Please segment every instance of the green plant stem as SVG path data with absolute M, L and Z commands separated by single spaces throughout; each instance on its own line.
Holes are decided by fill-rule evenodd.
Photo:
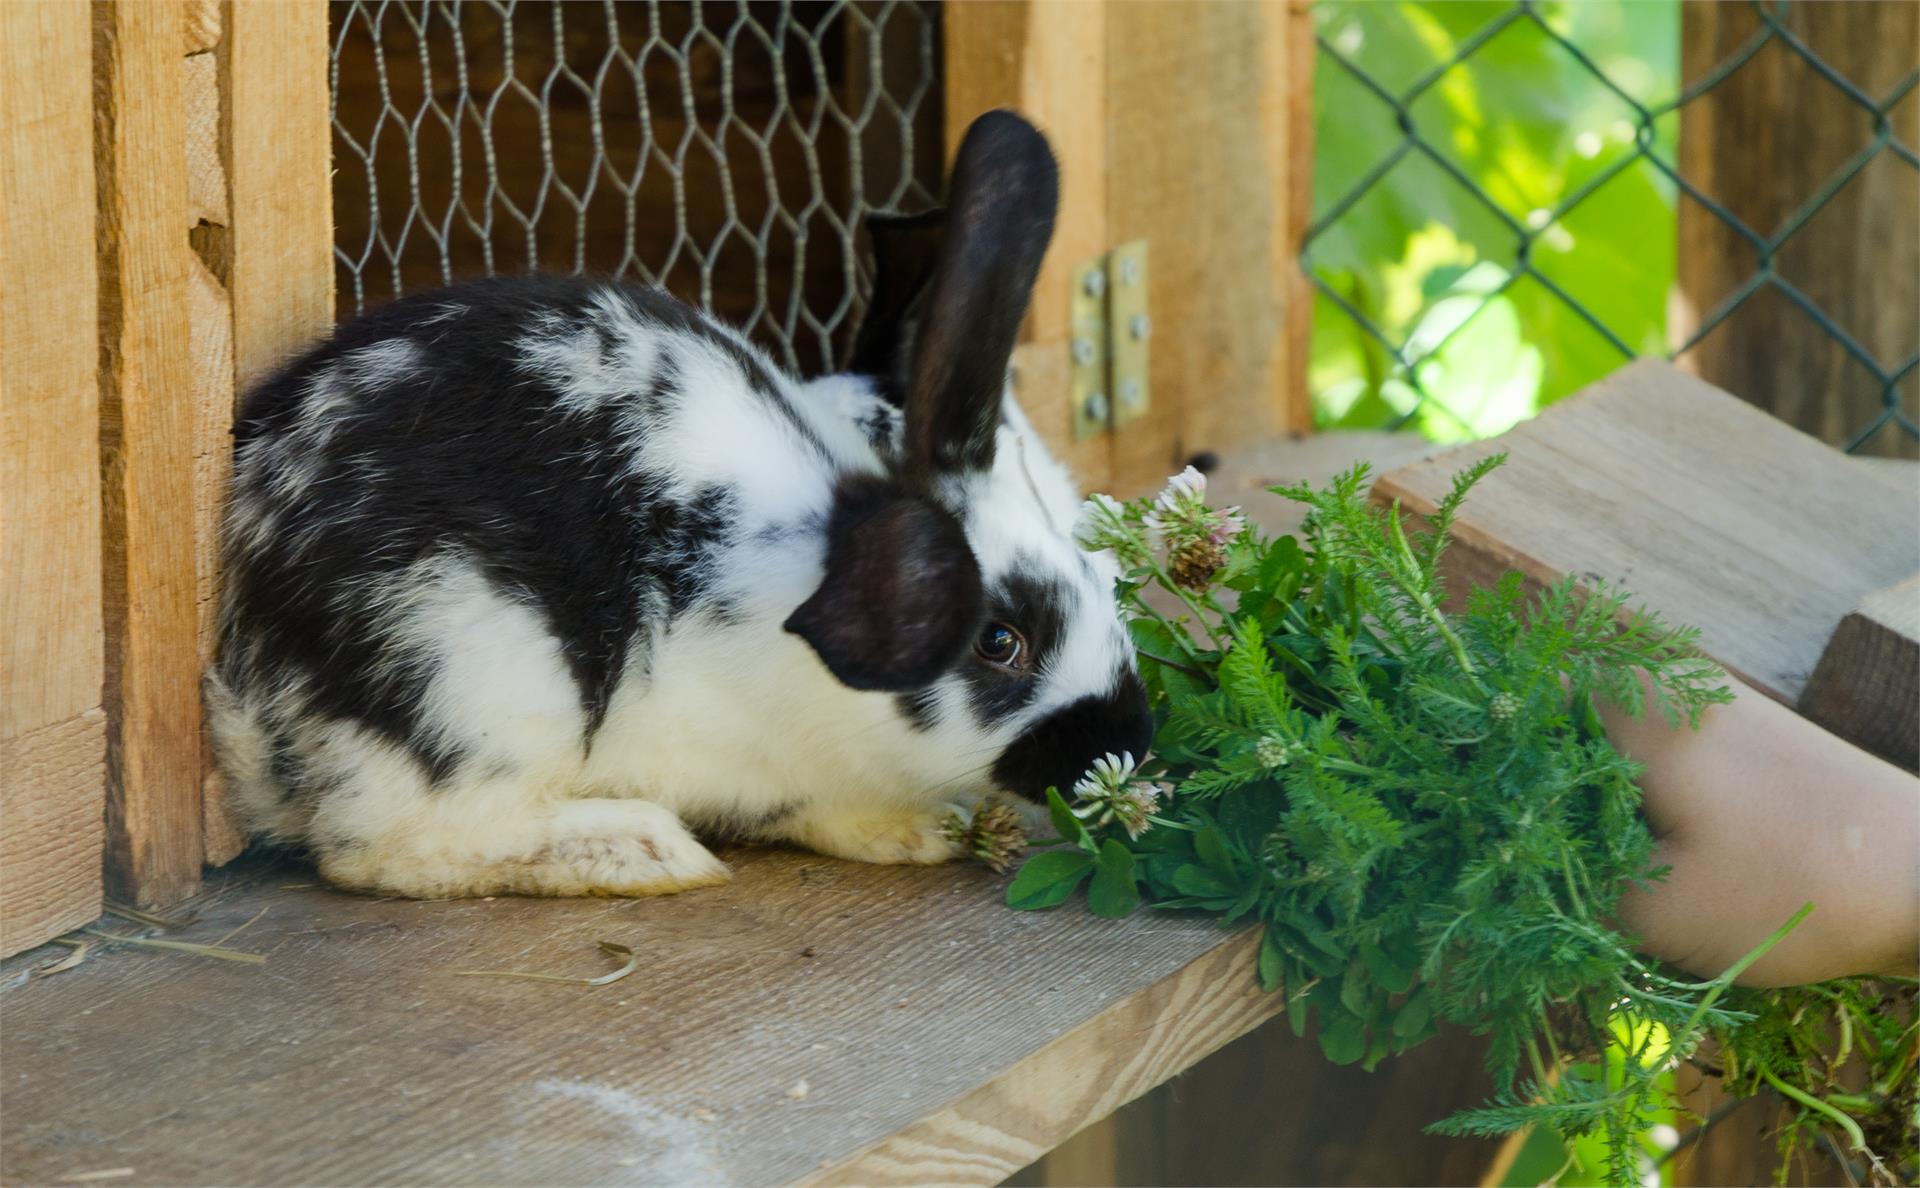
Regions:
M 1859 1153 L 1871 1156 L 1871 1152 L 1866 1143 L 1864 1133 L 1852 1117 L 1823 1100 L 1786 1083 L 1766 1067 L 1762 1066 L 1758 1070 L 1763 1079 L 1776 1091 L 1800 1105 L 1824 1116 L 1845 1132 L 1853 1149 Z

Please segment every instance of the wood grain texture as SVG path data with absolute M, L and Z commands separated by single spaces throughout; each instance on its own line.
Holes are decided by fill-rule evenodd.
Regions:
M 97 278 L 94 262 L 94 193 L 90 16 L 83 5 L 17 2 L 0 6 L 0 954 L 11 953 L 98 913 L 100 901 L 105 742 L 100 707 L 103 673 L 98 407 Z
M 1287 359 L 1290 259 L 1298 245 L 1289 233 L 1291 78 L 1287 7 L 1281 2 L 1142 0 L 1108 7 L 1108 231 L 1115 244 L 1144 238 L 1149 242 L 1151 407 L 1146 416 L 1115 434 L 1114 485 L 1129 489 L 1151 485 L 1177 472 L 1196 451 L 1239 449 L 1282 431 L 1292 420 L 1282 402 L 1296 361 Z
M 0 737 L 12 738 L 99 705 L 101 676 L 98 457 L 98 356 L 94 338 L 97 298 L 94 240 L 90 29 L 84 9 L 50 2 L 0 5 L 0 342 L 0 526 Z
M 1920 770 L 1920 576 L 1916 576 L 1868 595 L 1844 618 L 1825 647 L 1799 702 L 1800 711 L 1814 722 L 1909 770 Z
M 97 706 L 66 720 L 0 738 L 0 773 L 4 773 L 5 790 L 0 799 L 0 955 L 11 954 L 92 920 L 100 914 L 102 898 L 101 868 L 106 715 Z
M 212 659 L 214 618 L 218 594 L 218 532 L 230 467 L 232 421 L 243 393 L 285 359 L 332 328 L 333 280 L 327 13 L 321 0 L 231 5 L 208 29 L 215 52 L 186 57 L 189 207 L 198 257 L 189 279 L 194 424 L 193 523 L 197 645 L 202 664 Z M 202 753 L 200 794 L 203 857 L 218 865 L 237 855 L 246 843 L 226 807 L 223 781 Z
M 1069 393 L 1070 307 L 1074 273 L 1115 244 L 1108 227 L 1109 159 L 1107 44 L 1111 5 L 1047 3 L 1043 0 L 980 0 L 943 8 L 946 144 L 950 159 L 971 122 L 986 110 L 1012 107 L 1047 134 L 1060 168 L 1060 207 L 1051 248 L 1043 261 L 1015 357 L 1017 392 L 1037 432 L 1085 485 L 1103 489 L 1111 484 L 1113 437 L 1104 433 L 1075 442 Z
M 100 269 L 101 407 L 108 741 L 108 889 L 125 901 L 149 905 L 172 903 L 195 891 L 201 863 L 199 658 L 194 573 L 193 458 L 194 447 L 188 317 L 191 252 L 181 223 L 186 200 L 182 74 L 183 20 L 178 3 L 113 0 L 95 6 L 96 138 Z
M 232 223 L 230 288 L 233 304 L 233 341 L 237 390 L 245 391 L 285 358 L 330 330 L 333 324 L 331 188 L 327 13 L 323 0 L 286 0 L 274 3 L 237 3 L 226 9 L 227 161 Z
M 1480 485 L 1463 509 L 1447 560 L 1455 593 L 1515 568 L 1540 585 L 1570 573 L 1625 589 L 1672 621 L 1699 626 L 1703 649 L 1752 685 L 1790 706 L 1797 702 L 1832 631 L 1864 595 L 1920 570 L 1920 535 L 1914 534 L 1915 505 L 1890 496 L 1887 484 L 1837 452 L 1752 407 L 1660 361 L 1633 363 L 1494 441 L 1470 444 L 1381 478 L 1374 494 L 1424 516 L 1449 486 L 1453 474 L 1478 458 L 1505 449 L 1510 460 Z
M 1771 240 L 1873 139 L 1873 115 L 1777 39 L 1730 76 L 1680 109 L 1679 172 L 1758 235 Z M 1885 150 L 1772 254 L 1771 267 L 1891 373 L 1920 349 L 1920 171 Z M 1843 344 L 1776 288 L 1763 287 L 1680 360 L 1688 369 L 1833 445 L 1843 445 L 1882 411 L 1883 387 Z M 1841 0 L 1784 6 L 1779 15 L 1789 32 L 1877 103 L 1895 94 L 1920 57 L 1920 5 L 1906 0 Z M 1694 199 L 1679 201 L 1674 343 L 1683 342 L 1760 269 L 1761 256 L 1755 245 Z M 1696 80 L 1732 56 L 1763 26 L 1754 5 L 1688 0 L 1682 4 L 1682 77 Z M 1893 138 L 1910 146 L 1920 137 L 1920 97 L 1910 90 L 1887 112 Z M 1911 458 L 1920 456 L 1920 441 L 1890 425 L 1867 443 L 1868 452 Z M 1909 418 L 1920 409 L 1920 373 L 1909 371 L 1896 390 Z
M 268 957 L 255 967 L 124 947 L 98 952 L 78 971 L 11 989 L 1 1041 L 10 1179 L 42 1183 L 77 1170 L 128 1166 L 136 1183 L 777 1183 L 797 1179 L 994 1181 L 1048 1143 L 1260 1019 L 1279 1003 L 1252 990 L 1249 941 L 1204 920 L 1143 913 L 1123 922 L 1098 921 L 1077 905 L 1044 914 L 1013 913 L 1000 902 L 1004 880 L 973 867 L 881 868 L 774 850 L 730 850 L 731 886 L 662 900 L 392 902 L 320 889 L 307 870 L 240 865 L 208 876 L 217 887 L 179 939 L 211 940 L 267 911 L 230 944 Z M 455 970 L 526 970 L 592 976 L 608 969 L 595 941 L 629 944 L 643 961 L 628 979 L 598 988 L 455 976 Z M 0 968 L 0 979 L 41 956 L 34 952 Z

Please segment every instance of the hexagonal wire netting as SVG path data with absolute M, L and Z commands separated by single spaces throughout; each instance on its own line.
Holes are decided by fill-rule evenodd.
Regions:
M 1303 242 L 1302 265 L 1317 295 L 1314 383 L 1322 424 L 1417 426 L 1442 437 L 1488 434 L 1636 355 L 1693 356 L 1732 320 L 1781 299 L 1799 312 L 1765 310 L 1791 337 L 1802 315 L 1827 338 L 1813 372 L 1851 386 L 1843 424 L 1830 410 L 1803 415 L 1802 425 L 1847 449 L 1912 455 L 1920 430 L 1911 407 L 1919 362 L 1915 309 L 1833 315 L 1846 285 L 1897 294 L 1920 268 L 1912 247 L 1920 160 L 1898 131 L 1914 123 L 1913 35 L 1885 50 L 1825 42 L 1828 56 L 1885 63 L 1877 81 L 1851 80 L 1815 50 L 1805 25 L 1835 12 L 1795 12 L 1784 0 L 1701 6 L 1754 26 L 1702 70 L 1698 30 L 1684 79 L 1678 3 L 1318 4 L 1316 213 Z M 1712 119 L 1719 151 L 1762 161 L 1771 132 L 1817 106 L 1824 177 L 1763 215 L 1723 178 L 1690 177 L 1677 143 Z M 1858 194 L 1870 181 L 1894 199 L 1864 216 L 1884 221 L 1849 243 L 1858 269 L 1864 242 L 1898 244 L 1870 266 L 1877 282 L 1822 277 L 1831 240 L 1815 249 L 1808 226 L 1861 218 Z M 1715 237 L 1721 275 L 1685 317 L 1673 312 L 1676 209 L 1679 236 Z M 1748 362 L 1734 362 L 1747 388 L 1767 385 L 1769 336 L 1745 330 Z M 1733 80 L 1767 55 L 1785 55 L 1768 93 Z M 1576 146 L 1549 182 L 1525 172 L 1553 144 Z M 1492 409 L 1505 385 L 1518 385 L 1512 406 Z M 1702 366 L 1707 378 L 1741 390 L 1720 368 Z
M 331 4 L 337 303 L 342 317 L 409 290 L 506 270 L 588 271 L 658 284 L 742 327 L 790 367 L 814 374 L 837 362 L 857 321 L 862 291 L 856 229 L 866 211 L 918 210 L 933 204 L 941 168 L 941 99 L 937 5 L 909 0 L 713 3 L 517 0 L 355 0 Z

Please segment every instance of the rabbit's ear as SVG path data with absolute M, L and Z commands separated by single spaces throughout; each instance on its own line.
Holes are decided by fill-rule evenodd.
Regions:
M 931 278 L 945 230 L 945 210 L 937 208 L 910 216 L 869 214 L 864 221 L 873 249 L 875 283 L 844 371 L 879 378 L 884 397 L 897 404 L 903 402 L 907 367 L 923 292 Z
M 979 630 L 985 612 L 980 571 L 958 520 L 928 499 L 875 489 L 840 494 L 831 525 L 825 571 L 820 587 L 786 620 L 785 629 L 805 639 L 839 681 L 860 690 L 904 691 L 928 685 L 960 658 Z
M 960 146 L 954 166 L 945 230 L 916 336 L 906 400 L 906 454 L 909 479 L 922 484 L 941 474 L 990 468 L 1005 382 L 1018 330 L 1051 234 L 1057 205 L 1058 171 L 1044 137 L 1022 118 L 1008 111 L 993 111 L 975 119 Z

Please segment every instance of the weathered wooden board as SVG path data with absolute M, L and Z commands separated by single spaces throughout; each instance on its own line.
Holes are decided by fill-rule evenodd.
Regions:
M 193 893 L 202 864 L 199 663 L 194 571 L 194 435 L 188 326 L 190 249 L 181 221 L 187 202 L 183 73 L 185 22 L 179 3 L 114 0 L 95 7 L 99 207 L 100 331 L 108 371 L 102 376 L 100 423 L 105 551 L 106 703 L 108 714 L 108 883 L 118 897 L 143 904 L 169 903 Z
M 90 918 L 99 911 L 105 740 L 101 713 L 102 643 L 98 409 L 97 278 L 93 260 L 95 183 L 92 153 L 91 24 L 85 5 L 15 2 L 0 6 L 0 953 L 11 952 Z
M 1123 922 L 1098 921 L 1076 906 L 1045 914 L 1012 913 L 1000 902 L 1001 879 L 977 868 L 880 868 L 779 851 L 729 852 L 737 874 L 732 886 L 665 900 L 401 902 L 340 895 L 285 867 L 220 874 L 183 939 L 210 941 L 266 911 L 230 944 L 268 957 L 259 967 L 118 946 L 71 972 L 9 986 L 1 1044 L 8 1178 L 26 1183 L 127 1166 L 133 1183 L 771 1183 L 806 1178 L 853 1183 L 994 1182 L 1101 1114 L 1269 1016 L 1281 1003 L 1253 986 L 1251 934 L 1226 935 L 1210 921 L 1143 914 Z M 643 959 L 633 976 L 600 988 L 454 975 L 457 970 L 524 970 L 592 976 L 611 968 L 594 942 L 629 944 Z M 0 967 L 11 976 L 42 958 L 36 951 Z
M 1632 363 L 1497 440 L 1467 445 L 1382 477 L 1374 493 L 1424 515 L 1449 487 L 1452 475 L 1476 459 L 1505 449 L 1510 460 L 1479 486 L 1462 511 L 1448 563 L 1456 593 L 1514 568 L 1541 584 L 1570 573 L 1622 587 L 1672 621 L 1699 626 L 1704 650 L 1777 701 L 1796 704 L 1831 633 L 1863 596 L 1920 570 L 1920 535 L 1914 532 L 1916 506 L 1878 476 L 1772 417 L 1660 361 Z
M 1909 770 L 1920 768 L 1920 574 L 1869 595 L 1839 623 L 1800 699 L 1799 708 L 1810 719 Z
M 944 8 L 949 152 L 973 117 L 992 107 L 1016 107 L 1047 132 L 1062 170 L 1061 206 L 1054 243 L 1043 265 L 1015 361 L 1018 391 L 1038 430 L 1090 488 L 1132 492 L 1156 483 L 1199 450 L 1235 450 L 1308 421 L 1302 382 L 1307 311 L 1295 263 L 1307 199 L 1303 142 L 1310 134 L 1310 35 L 1303 9 L 1275 0 L 1259 3 L 1142 1 L 1120 5 L 1061 4 L 1027 0 L 982 0 Z M 1074 273 L 1113 247 L 1140 239 L 1148 242 L 1150 402 L 1146 414 L 1115 432 L 1074 440 L 1068 381 Z

